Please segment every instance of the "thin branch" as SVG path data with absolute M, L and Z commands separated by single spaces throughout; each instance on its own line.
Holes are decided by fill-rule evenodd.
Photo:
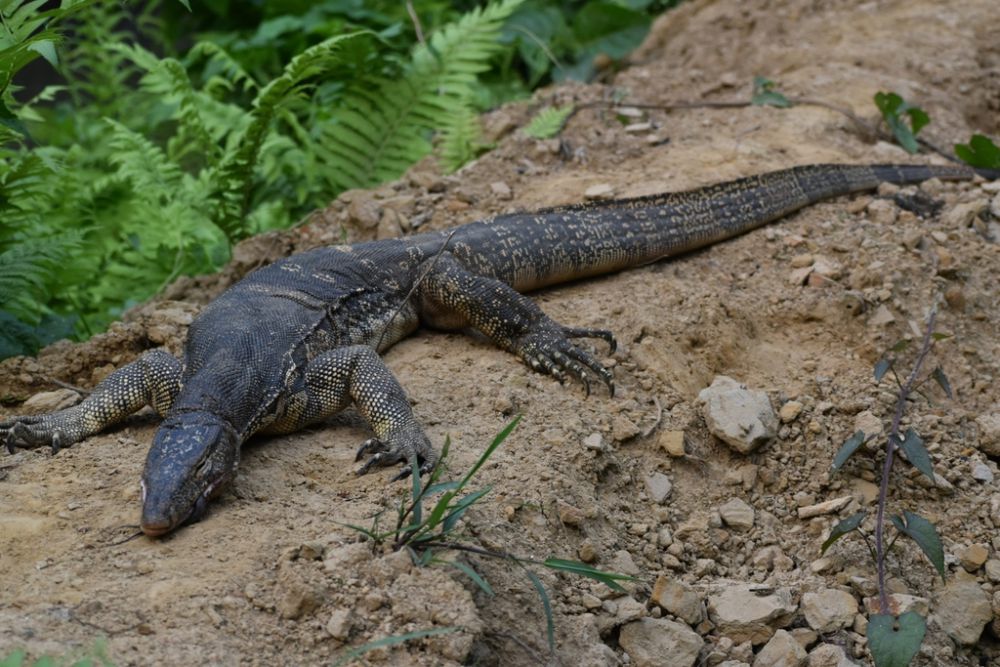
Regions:
M 93 390 L 86 389 L 51 377 L 43 376 L 43 380 L 47 382 L 55 385 L 61 388 L 73 390 L 85 396 L 90 394 Z
M 413 24 L 417 40 L 421 45 L 426 47 L 426 43 L 419 17 L 414 8 L 411 0 L 407 0 L 406 5 L 407 11 Z

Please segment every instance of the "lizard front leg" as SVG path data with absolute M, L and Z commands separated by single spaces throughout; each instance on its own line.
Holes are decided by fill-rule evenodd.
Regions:
M 310 361 L 297 387 L 293 388 L 284 410 L 265 430 L 269 432 L 290 432 L 338 413 L 352 403 L 370 425 L 375 435 L 359 448 L 356 459 L 371 455 L 358 472 L 362 475 L 375 467 L 382 467 L 402 462 L 406 464 L 396 478 L 402 478 L 412 473 L 409 462 L 415 456 L 422 472 L 430 471 L 437 461 L 438 456 L 414 416 L 404 390 L 373 348 L 361 344 L 331 350 Z
M 589 376 L 592 372 L 614 393 L 613 374 L 590 353 L 574 344 L 570 339 L 585 337 L 601 338 L 608 342 L 612 352 L 617 348 L 612 332 L 606 330 L 569 327 L 561 325 L 550 318 L 531 300 L 501 281 L 470 272 L 453 256 L 446 252 L 429 260 L 427 274 L 418 289 L 420 317 L 423 322 L 441 328 L 471 327 L 485 334 L 500 347 L 517 355 L 536 371 L 550 374 L 562 382 L 568 373 L 582 381 L 588 394 L 590 390 Z
M 78 405 L 49 414 L 30 416 L 16 416 L 0 422 L 0 443 L 5 444 L 9 453 L 13 453 L 16 447 L 29 447 L 50 445 L 53 453 L 98 432 L 130 415 L 146 405 L 151 405 L 162 417 L 168 411 L 180 388 L 182 369 L 180 361 L 163 350 L 153 350 L 109 375 Z

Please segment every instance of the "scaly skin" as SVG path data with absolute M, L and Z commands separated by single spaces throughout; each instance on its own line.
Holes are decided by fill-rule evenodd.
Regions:
M 353 404 L 374 430 L 374 437 L 362 445 L 357 457 L 371 456 L 360 471 L 403 462 L 402 477 L 411 472 L 408 462 L 414 458 L 425 472 L 438 457 L 413 415 L 404 391 L 378 355 L 422 324 L 438 328 L 478 330 L 537 370 L 560 379 L 573 375 L 588 387 L 593 376 L 613 390 L 613 373 L 572 339 L 597 336 L 615 346 L 611 332 L 561 326 L 519 292 L 648 263 L 736 236 L 822 199 L 877 187 L 880 182 L 913 183 L 934 177 L 958 181 L 974 177 L 972 169 L 913 165 L 851 166 L 815 165 L 777 171 L 690 191 L 500 216 L 463 226 L 454 231 L 319 249 L 295 255 L 255 271 L 221 295 L 200 314 L 189 330 L 183 362 L 158 349 L 110 375 L 80 405 L 49 415 L 11 418 L 0 423 L 0 439 L 7 447 L 51 445 L 54 451 L 92 435 L 150 403 L 166 418 L 155 435 L 142 478 L 143 504 L 141 526 L 147 535 L 161 535 L 201 516 L 210 499 L 235 477 L 241 444 L 257 432 L 287 433 L 326 418 Z

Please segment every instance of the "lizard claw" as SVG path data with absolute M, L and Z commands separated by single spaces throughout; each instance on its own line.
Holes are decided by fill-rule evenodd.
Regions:
M 420 474 L 422 475 L 431 471 L 437 462 L 438 456 L 417 424 L 405 424 L 390 433 L 385 440 L 375 437 L 364 442 L 358 450 L 356 460 L 360 460 L 366 456 L 369 457 L 356 473 L 361 476 L 378 467 L 385 467 L 402 462 L 406 465 L 390 481 L 397 481 L 405 478 L 412 474 L 412 467 L 409 462 L 415 457 L 420 467 Z
M 18 447 L 27 448 L 50 445 L 52 454 L 56 454 L 60 449 L 71 444 L 75 441 L 70 437 L 56 424 L 52 423 L 54 420 L 52 415 L 16 416 L 0 423 L 0 439 L 9 454 L 13 454 Z
M 571 342 L 570 338 L 595 337 L 607 340 L 613 352 L 616 348 L 616 342 L 612 333 L 606 330 L 563 327 L 550 322 L 544 324 L 522 338 L 516 348 L 517 353 L 536 371 L 551 375 L 562 383 L 568 375 L 572 375 L 584 385 L 586 396 L 590 395 L 591 387 L 590 380 L 593 373 L 609 388 L 610 395 L 614 396 L 614 384 L 613 373 L 601 363 L 594 355 Z

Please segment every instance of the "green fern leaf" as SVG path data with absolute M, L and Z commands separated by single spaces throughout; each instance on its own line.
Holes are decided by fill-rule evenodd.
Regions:
M 449 173 L 453 172 L 491 147 L 482 142 L 482 130 L 478 113 L 471 105 L 467 104 L 453 110 L 453 117 L 447 125 L 441 132 L 440 142 L 437 148 L 444 169 Z
M 523 130 L 526 135 L 534 138 L 545 139 L 557 136 L 562 130 L 566 121 L 575 108 L 573 104 L 563 107 L 548 107 L 537 113 Z
M 368 187 L 399 176 L 412 164 L 428 154 L 432 147 L 430 139 L 433 131 L 449 128 L 454 135 L 460 134 L 460 129 L 451 125 L 468 123 L 468 114 L 459 114 L 477 81 L 477 76 L 488 68 L 488 61 L 504 47 L 498 40 L 503 23 L 524 0 L 506 0 L 472 11 L 435 33 L 427 44 L 415 46 L 409 64 L 400 77 L 389 80 L 362 81 L 348 92 L 341 107 L 332 114 L 331 121 L 322 126 L 315 150 L 325 164 L 325 172 L 332 188 L 338 191 L 355 187 Z

